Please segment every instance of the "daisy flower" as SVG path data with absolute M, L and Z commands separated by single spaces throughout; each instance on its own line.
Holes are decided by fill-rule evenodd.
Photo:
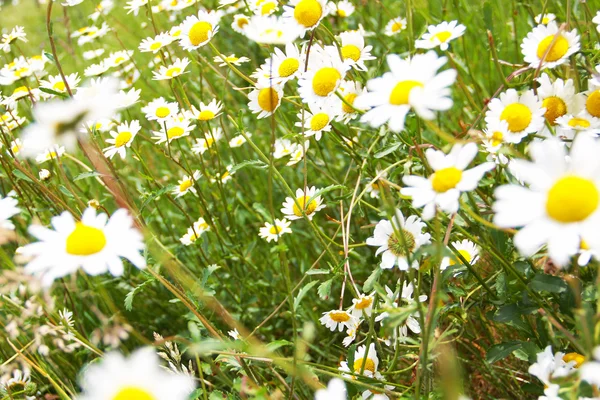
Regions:
M 232 165 L 228 165 L 226 168 L 225 172 L 222 173 L 218 172 L 215 174 L 214 178 L 211 179 L 211 183 L 214 183 L 218 181 L 216 180 L 220 180 L 222 184 L 225 184 L 231 180 L 233 174 L 234 176 L 235 172 L 236 171 L 232 172 Z
M 17 199 L 14 198 L 10 196 L 4 197 L 0 196 L 0 229 L 5 230 L 14 230 L 15 228 L 13 223 L 9 219 L 15 215 L 19 214 L 21 210 L 17 207 L 18 203 Z
M 583 363 L 579 369 L 580 378 L 592 385 L 600 386 L 600 345 L 594 349 L 593 354 L 594 359 L 587 362 Z
M 309 104 L 313 103 L 320 105 L 330 101 L 335 95 L 336 90 L 339 88 L 349 67 L 340 57 L 337 47 L 333 46 L 325 46 L 325 48 L 318 46 L 313 46 L 311 50 L 311 54 L 307 71 L 301 75 L 298 84 L 298 91 L 303 102 Z
M 236 57 L 233 53 L 228 56 L 223 54 L 214 57 L 213 60 L 215 63 L 219 63 L 218 66 L 225 67 L 229 66 L 229 64 L 236 65 L 234 66 L 238 66 L 251 60 L 247 57 L 244 56 L 240 57 Z
M 299 76 L 304 69 L 305 62 L 305 58 L 296 45 L 292 43 L 288 43 L 285 47 L 285 52 L 276 47 L 274 48 L 274 52 L 252 76 L 264 85 L 279 84 L 283 84 Z
M 66 85 L 61 76 L 59 75 L 49 76 L 47 80 L 40 80 L 40 88 L 44 88 L 49 89 L 56 92 L 63 93 L 67 93 Z M 77 73 L 72 73 L 74 74 L 65 75 L 65 79 L 68 85 L 72 92 L 76 89 L 80 81 L 80 79 Z M 53 94 L 49 96 L 54 96 Z
M 353 305 L 351 306 L 349 310 L 353 316 L 358 318 L 362 317 L 366 318 L 370 316 L 373 308 L 374 298 L 374 293 L 367 295 L 363 294 L 359 294 L 359 298 L 353 298 L 352 301 Z
M 556 122 L 560 128 L 559 137 L 569 140 L 572 140 L 576 134 L 584 134 L 596 136 L 600 133 L 600 119 L 592 117 L 583 112 L 576 116 L 568 114 L 556 119 Z
M 363 35 L 357 31 L 348 31 L 340 33 L 341 51 L 342 59 L 356 70 L 363 71 L 368 71 L 364 63 L 366 61 L 377 59 L 369 53 L 371 52 L 372 46 L 365 46 Z
M 372 237 L 367 238 L 366 244 L 370 246 L 377 246 L 376 256 L 382 253 L 382 259 L 380 264 L 380 268 L 385 269 L 390 269 L 397 265 L 400 270 L 407 270 L 410 268 L 418 269 L 418 263 L 415 259 L 410 266 L 408 262 L 408 257 L 415 253 L 419 248 L 430 243 L 431 234 L 421 232 L 426 225 L 417 216 L 413 215 L 405 219 L 401 211 L 397 208 L 395 214 L 391 221 L 387 220 L 380 220 L 376 226 Z
M 328 4 L 330 11 L 330 13 L 342 18 L 350 17 L 355 11 L 355 7 L 350 1 L 346 0 L 342 0 L 337 2 L 330 1 Z
M 228 331 L 228 335 L 234 339 L 235 340 L 241 340 L 241 337 L 236 327 L 234 330 Z
M 345 386 L 344 381 L 338 378 L 334 378 L 329 381 L 327 388 L 317 390 L 315 394 L 315 400 L 347 400 L 347 394 Z
M 523 138 L 531 133 L 539 132 L 544 126 L 544 117 L 546 110 L 542 105 L 542 102 L 538 100 L 532 90 L 528 90 L 521 95 L 514 89 L 509 89 L 497 98 L 492 99 L 488 105 L 488 110 L 485 116 L 485 121 L 487 125 L 497 124 L 500 120 L 508 122 L 508 135 L 503 138 L 505 142 L 512 143 L 519 143 Z
M 456 251 L 464 258 L 469 265 L 474 265 L 478 261 L 479 257 L 479 250 L 477 246 L 471 241 L 465 239 L 460 242 L 453 242 L 452 245 Z M 447 267 L 457 265 L 462 265 L 462 261 L 457 257 L 443 257 L 440 267 L 440 270 L 445 270 Z
M 173 41 L 178 40 L 180 39 L 182 32 L 182 24 L 174 26 L 169 30 L 168 34 Z
M 274 13 L 279 10 L 278 4 L 278 0 L 254 0 L 250 3 L 250 7 L 256 15 L 268 16 Z
M 159 52 L 162 48 L 168 45 L 173 42 L 174 38 L 170 34 L 166 33 L 160 33 L 153 38 L 148 36 L 146 39 L 143 39 L 138 48 L 142 52 L 151 52 L 155 54 Z
M 362 375 L 371 378 L 377 378 L 378 372 L 379 360 L 375 348 L 375 344 L 371 343 L 367 352 L 366 345 L 359 346 L 355 352 L 353 365 L 350 367 L 347 361 L 341 362 L 340 371 L 349 373 L 347 374 L 343 374 L 346 378 L 357 379 L 355 375 L 348 374 L 354 372 L 352 373 L 359 375 L 362 371 Z
M 115 101 L 116 101 L 116 105 L 118 109 L 123 109 L 128 108 L 135 104 L 139 101 L 140 97 L 141 89 L 132 88 L 127 92 L 124 90 L 120 90 Z
M 339 111 L 335 121 L 347 124 L 352 120 L 358 117 L 358 113 L 354 105 L 356 99 L 365 92 L 360 82 L 350 81 L 344 81 L 340 87 L 339 91 L 344 101 L 336 102 L 337 103 Z
M 141 128 L 138 120 L 133 120 L 130 122 L 125 122 L 118 125 L 116 131 L 110 131 L 111 138 L 106 140 L 106 142 L 112 145 L 103 150 L 105 156 L 111 159 L 114 155 L 118 153 L 122 160 L 126 158 L 126 149 L 130 147 L 135 137 Z
M 566 62 L 571 55 L 579 51 L 580 47 L 580 39 L 576 29 L 569 32 L 560 32 L 556 21 L 551 21 L 546 25 L 539 25 L 532 30 L 522 42 L 521 47 L 525 62 L 529 64 L 530 68 L 535 69 L 539 68 L 541 63 L 541 68 L 553 68 Z
M 258 114 L 257 118 L 259 119 L 267 117 L 274 113 L 280 105 L 283 97 L 283 90 L 281 86 L 277 85 L 269 85 L 258 82 L 255 89 L 249 93 L 248 97 L 249 101 L 248 106 L 253 113 Z
M 223 138 L 223 131 L 219 126 L 214 127 L 206 133 L 204 138 L 196 139 L 196 144 L 192 146 L 192 151 L 197 154 L 203 154 L 214 145 Z
M 294 41 L 302 34 L 303 30 L 298 24 L 289 24 L 289 20 L 273 15 L 268 16 L 254 16 L 250 18 L 248 23 L 245 27 L 243 31 L 247 38 L 260 44 L 285 45 Z
M 386 186 L 385 182 L 388 176 L 388 172 L 377 169 L 375 176 L 378 179 L 371 183 L 366 186 L 366 191 L 370 196 L 372 198 L 380 198 L 380 191 Z
M 174 102 L 168 102 L 163 98 L 161 97 L 156 99 L 151 102 L 140 110 L 145 113 L 145 117 L 150 121 L 154 120 L 162 124 L 164 122 L 168 119 L 175 117 L 179 111 L 178 103 Z
M 218 31 L 219 29 L 218 23 L 220 18 L 218 14 L 213 11 L 209 12 L 200 10 L 197 15 L 188 16 L 184 21 L 181 26 L 182 31 L 180 39 L 180 44 L 183 49 L 189 51 L 197 49 L 207 44 Z
M 232 25 L 231 25 L 233 30 L 238 33 L 243 34 L 246 26 L 247 26 L 250 21 L 248 16 L 247 16 L 243 14 L 236 14 L 235 16 L 234 14 L 234 19 Z
M 293 20 L 297 25 L 301 27 L 303 31 L 312 30 L 318 26 L 322 19 L 326 16 L 329 11 L 327 4 L 327 0 L 291 0 L 289 6 L 284 6 L 283 18 L 286 19 Z
M 586 242 L 581 240 L 580 245 L 579 256 L 577 262 L 579 266 L 586 266 L 590 262 L 592 258 L 596 259 L 600 259 L 600 253 L 596 250 L 590 249 Z
M 497 154 L 505 142 L 505 138 L 510 135 L 508 128 L 508 123 L 503 120 L 494 121 L 483 130 L 483 135 L 482 139 L 485 150 L 495 156 L 500 156 L 500 154 Z
M 111 53 L 103 62 L 111 67 L 118 67 L 130 61 L 132 54 L 133 56 L 133 51 L 127 50 L 123 50 Z
M 326 207 L 321 196 L 314 196 L 318 190 L 315 186 L 306 189 L 306 193 L 303 189 L 297 189 L 295 194 L 297 198 L 286 197 L 281 212 L 285 215 L 287 219 L 292 220 L 300 219 L 305 215 L 310 221 L 317 212 Z
M 567 158 L 566 148 L 561 141 L 553 138 L 530 144 L 529 151 L 533 161 L 515 160 L 510 164 L 517 176 L 530 187 L 515 184 L 503 185 L 496 189 L 495 195 L 497 199 L 493 206 L 495 214 L 494 223 L 502 227 L 522 227 L 514 238 L 514 243 L 522 255 L 530 256 L 537 252 L 543 245 L 547 245 L 547 251 L 553 262 L 559 266 L 566 266 L 570 258 L 578 252 L 581 240 L 585 241 L 592 249 L 600 249 L 600 236 L 597 228 L 600 223 L 600 159 L 596 156 L 600 151 L 600 143 L 587 135 L 578 135 L 574 140 Z
M 362 115 L 361 122 L 366 123 L 373 127 L 378 127 L 388 122 L 389 128 L 394 132 L 399 132 L 403 130 L 407 113 L 412 109 L 422 118 L 430 120 L 435 117 L 435 111 L 449 110 L 453 103 L 449 96 L 450 92 L 449 86 L 453 84 L 456 78 L 456 70 L 448 70 L 438 73 L 438 69 L 446 63 L 446 57 L 438 57 L 434 50 L 424 54 L 417 54 L 413 58 L 403 59 L 394 54 L 388 55 L 387 61 L 391 71 L 386 73 L 381 77 L 369 80 L 367 84 L 367 92 L 356 99 L 355 106 L 362 109 L 373 108 Z
M 153 73 L 154 77 L 153 80 L 169 80 L 179 76 L 187 72 L 185 70 L 190 63 L 189 59 L 185 58 L 181 59 L 177 58 L 173 64 L 166 67 L 161 65 L 158 72 L 154 71 Z
M 306 140 L 303 144 L 299 143 L 292 145 L 292 150 L 290 155 L 290 159 L 286 165 L 289 166 L 294 165 L 301 161 L 304 157 L 310 145 L 310 141 Z
M 290 226 L 291 222 L 284 218 L 282 219 L 275 219 L 275 225 L 265 221 L 265 226 L 260 228 L 259 235 L 260 237 L 265 239 L 269 242 L 273 241 L 277 242 L 280 236 L 287 233 L 292 233 Z
M 546 13 L 544 14 L 540 14 L 536 15 L 534 19 L 535 23 L 539 25 L 540 24 L 546 25 L 550 23 L 551 22 L 555 21 L 556 17 L 555 14 L 550 13 Z
M 240 147 L 247 142 L 246 138 L 245 136 L 240 134 L 234 137 L 229 141 L 229 145 L 231 148 L 235 148 Z M 246 133 L 246 136 L 250 137 L 253 136 L 249 133 Z
M 287 139 L 276 139 L 274 147 L 273 158 L 278 159 L 291 155 L 294 150 L 295 146 L 296 145 Z
M 576 99 L 575 90 L 572 79 L 565 81 L 561 79 L 556 79 L 553 83 L 547 74 L 544 72 L 538 80 L 540 85 L 537 90 L 538 97 L 542 102 L 542 107 L 546 109 L 544 116 L 548 124 L 553 126 L 557 124 L 556 119 L 569 113 L 573 113 L 576 108 Z
M 222 103 L 214 98 L 210 103 L 206 104 L 200 102 L 198 109 L 192 105 L 191 110 L 186 112 L 188 118 L 197 120 L 202 121 L 209 121 L 219 116 L 221 112 L 222 108 Z
M 594 78 L 589 81 L 589 90 L 584 94 L 585 98 L 585 111 L 591 116 L 596 118 L 600 118 L 600 78 Z M 600 77 L 600 65 L 595 67 L 597 72 Z
M 106 49 L 101 48 L 100 49 L 84 51 L 83 54 L 83 58 L 86 60 L 91 60 L 96 58 L 104 54 L 105 50 Z
M 540 381 L 546 385 L 550 385 L 553 378 L 566 377 L 575 371 L 575 366 L 577 362 L 574 360 L 566 361 L 564 360 L 565 354 L 561 352 L 553 353 L 551 346 L 547 346 L 544 351 L 537 354 L 536 357 L 536 362 L 530 366 L 528 372 L 532 375 L 536 376 Z
M 62 146 L 53 146 L 48 149 L 47 149 L 36 157 L 36 162 L 39 164 L 56 159 L 58 159 L 63 156 L 65 152 L 65 148 Z
M 83 370 L 80 382 L 82 393 L 77 397 L 81 400 L 128 399 L 184 400 L 188 399 L 195 386 L 194 380 L 189 376 L 182 373 L 176 373 L 161 366 L 158 356 L 153 348 L 147 347 L 135 351 L 127 358 L 116 352 L 107 353 L 99 362 L 93 363 Z
M 450 22 L 445 21 L 437 25 L 429 25 L 427 29 L 429 32 L 424 33 L 421 39 L 417 40 L 415 43 L 415 48 L 428 49 L 432 49 L 439 46 L 441 50 L 446 51 L 449 47 L 449 42 L 463 35 L 466 29 L 464 25 L 457 23 L 459 22 L 455 20 Z
M 406 29 L 407 25 L 407 20 L 404 18 L 397 17 L 389 21 L 386 25 L 384 31 L 385 35 L 389 36 L 393 36 L 397 34 Z
M 323 313 L 323 316 L 319 320 L 321 324 L 325 326 L 333 332 L 337 329 L 340 332 L 345 328 L 349 329 L 358 323 L 358 319 L 351 314 L 346 311 L 342 310 L 332 310 Z
M 152 139 L 156 140 L 156 144 L 161 144 L 166 142 L 170 143 L 174 140 L 184 137 L 188 136 L 191 132 L 195 125 L 193 125 L 186 119 L 176 117 L 167 120 L 163 122 L 164 126 L 162 127 L 160 131 L 153 131 L 154 135 Z
M 140 269 L 145 268 L 146 264 L 144 257 L 139 253 L 144 250 L 143 237 L 134 226 L 134 221 L 125 209 L 120 209 L 113 213 L 110 218 L 105 214 L 96 215 L 96 211 L 92 208 L 87 208 L 84 212 L 80 221 L 76 221 L 70 213 L 64 212 L 59 216 L 53 217 L 51 221 L 54 231 L 39 225 L 30 225 L 29 233 L 41 241 L 26 245 L 22 249 L 22 255 L 34 258 L 25 267 L 26 272 L 41 277 L 43 284 L 48 286 L 56 279 L 71 274 L 81 267 L 88 275 L 97 275 L 108 271 L 114 276 L 119 276 L 123 274 L 124 268 L 121 258 L 126 258 L 135 266 Z
M 203 218 L 199 218 L 195 223 L 194 221 L 193 227 L 188 228 L 186 233 L 180 240 L 181 244 L 188 246 L 196 242 L 197 239 L 201 237 L 202 234 L 210 230 L 210 227 Z
M 334 107 L 330 104 L 324 104 L 323 106 L 309 105 L 310 111 L 299 112 L 297 115 L 298 121 L 294 125 L 300 128 L 305 128 L 302 130 L 305 137 L 315 136 L 315 140 L 320 140 L 323 132 L 331 132 L 331 123 L 337 115 Z
M 434 217 L 437 207 L 450 214 L 457 212 L 459 208 L 459 200 L 462 192 L 475 190 L 484 174 L 494 168 L 495 164 L 491 162 L 486 162 L 468 170 L 465 170 L 477 155 L 478 149 L 476 143 L 455 144 L 449 154 L 444 154 L 441 150 L 427 149 L 425 153 L 428 162 L 434 172 L 428 178 L 412 175 L 404 176 L 403 181 L 407 186 L 401 189 L 401 194 L 412 198 L 412 205 L 416 208 L 424 207 L 423 212 L 423 219 L 428 220 Z
M 84 72 L 84 76 L 88 77 L 92 77 L 101 75 L 103 74 L 110 69 L 109 65 L 103 62 L 102 62 L 98 64 L 93 64 L 85 68 Z
M 38 174 L 39 178 L 41 181 L 45 181 L 49 179 L 51 176 L 51 174 L 49 170 L 45 169 L 41 169 Z
M 387 297 L 391 303 L 393 309 L 398 308 L 398 300 L 400 300 L 408 305 L 412 305 L 417 300 L 422 303 L 427 301 L 427 295 L 420 295 L 415 300 L 414 291 L 414 285 L 405 281 L 399 294 L 395 294 L 388 286 L 385 286 Z M 400 326 L 398 331 L 394 330 L 393 335 L 393 343 L 395 348 L 398 339 L 404 342 L 404 338 L 408 337 L 408 330 L 417 335 L 421 333 L 421 327 L 418 320 L 419 318 L 419 312 L 417 311 L 407 317 L 403 325 Z M 389 312 L 385 311 L 379 314 L 375 319 L 376 322 L 381 322 L 390 316 Z M 391 342 L 386 345 L 391 345 Z
M 198 181 L 201 175 L 200 171 L 194 171 L 191 176 L 184 175 L 181 180 L 178 180 L 178 184 L 173 190 L 172 194 L 177 198 L 181 197 L 188 193 L 188 192 L 192 192 L 193 194 L 197 194 L 197 190 L 194 187 L 194 182 Z

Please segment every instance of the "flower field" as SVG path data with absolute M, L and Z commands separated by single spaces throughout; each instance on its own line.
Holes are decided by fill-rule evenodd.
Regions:
M 0 4 L 0 400 L 35 399 L 53 400 L 384 399 L 600 399 L 600 2 L 579 0 L 549 1 L 430 0 L 12 0 Z

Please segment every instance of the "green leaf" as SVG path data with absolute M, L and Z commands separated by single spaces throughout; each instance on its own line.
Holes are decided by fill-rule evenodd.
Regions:
M 348 366 L 353 373 L 354 371 L 354 364 L 355 358 L 356 344 L 352 344 L 348 349 L 347 354 L 347 360 Z
M 21 171 L 16 169 L 15 168 L 12 172 L 18 179 L 28 181 L 26 182 L 35 183 Z
M 343 189 L 347 188 L 343 185 L 331 185 L 316 191 L 314 195 L 306 202 L 308 204 L 312 199 L 322 195 L 333 190 L 339 189 Z
M 567 290 L 568 286 L 564 280 L 556 276 L 549 275 L 545 274 L 536 274 L 529 284 L 530 288 L 536 291 L 544 291 L 552 293 L 561 293 Z
M 373 270 L 373 271 L 365 282 L 363 286 L 363 292 L 370 292 L 372 289 L 374 284 L 378 279 L 382 273 L 382 269 L 378 267 Z
M 492 346 L 488 351 L 486 357 L 486 361 L 491 364 L 496 362 L 509 356 L 512 352 L 521 348 L 522 346 L 522 342 L 516 341 L 509 342 L 505 342 Z
M 274 351 L 284 346 L 289 346 L 293 344 L 293 343 L 290 342 L 282 339 L 283 340 L 277 340 L 270 343 L 266 345 L 266 346 L 269 351 Z
M 333 280 L 334 279 L 330 279 L 320 284 L 317 291 L 319 296 L 322 300 L 326 300 L 329 297 Z
M 50 61 L 54 63 L 55 61 L 54 56 L 50 53 L 46 52 L 43 52 L 44 56 L 48 58 Z
M 140 212 L 151 202 L 160 196 L 172 190 L 173 186 L 171 184 L 170 186 L 166 186 L 156 191 L 154 191 L 148 194 L 147 195 L 146 199 L 140 208 Z
M 155 278 L 151 277 L 150 278 L 141 284 L 136 287 L 128 293 L 127 294 L 124 301 L 125 308 L 129 311 L 133 310 L 132 309 L 132 306 L 133 300 L 136 294 L 145 286 L 150 283 L 155 281 Z
M 40 91 L 56 96 L 63 98 L 67 98 L 68 96 L 64 93 L 60 92 L 47 88 L 43 87 L 39 87 Z
M 215 390 L 211 392 L 208 398 L 210 400 L 222 400 L 226 398 L 226 397 L 222 392 L 218 390 Z
M 75 196 L 63 185 L 59 185 L 59 189 L 62 193 L 71 198 L 75 198 Z
M 96 177 L 101 176 L 103 175 L 95 171 L 90 171 L 92 172 L 85 172 L 78 175 L 73 179 L 73 181 L 77 181 L 82 179 L 86 179 L 92 177 Z
M 330 271 L 325 269 L 311 269 L 306 272 L 306 275 L 323 275 L 330 274 Z
M 241 169 L 247 167 L 258 168 L 263 169 L 268 167 L 268 165 L 263 162 L 259 160 L 248 160 L 243 162 L 242 162 L 233 166 L 229 172 L 232 174 Z
M 294 309 L 296 309 L 304 296 L 306 295 L 308 291 L 318 283 L 318 281 L 312 281 L 305 285 L 299 292 L 297 296 L 294 301 Z
M 402 143 L 399 142 L 394 144 L 375 154 L 374 157 L 378 159 L 383 157 L 393 152 L 398 149 L 401 145 Z

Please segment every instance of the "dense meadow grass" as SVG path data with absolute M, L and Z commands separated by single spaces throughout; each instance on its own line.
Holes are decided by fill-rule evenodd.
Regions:
M 600 30 L 600 1 L 365 0 L 335 1 L 101 0 L 19 1 L 0 5 L 0 85 L 0 399 L 182 400 L 187 399 L 571 399 L 600 398 L 600 307 L 598 261 L 600 250 Z

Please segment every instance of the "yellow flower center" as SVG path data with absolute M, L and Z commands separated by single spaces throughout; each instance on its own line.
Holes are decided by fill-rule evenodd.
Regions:
M 329 317 L 334 321 L 338 323 L 349 321 L 350 317 L 345 311 L 333 311 L 329 313 Z
M 118 392 L 111 400 L 156 400 L 156 397 L 147 391 L 147 390 L 135 387 L 125 387 Z
M 412 80 L 405 80 L 397 83 L 391 93 L 389 101 L 392 105 L 405 105 L 409 104 L 410 94 L 413 89 L 417 87 L 423 88 L 425 86 L 420 82 Z
M 295 73 L 298 70 L 299 66 L 299 60 L 295 58 L 286 58 L 280 65 L 278 69 L 279 76 L 282 77 L 288 77 Z
M 360 358 L 356 360 L 355 361 L 353 366 L 354 368 L 354 372 L 356 373 L 360 373 L 362 369 L 364 363 L 364 371 L 369 371 L 374 374 L 375 372 L 375 364 L 373 360 L 369 358 L 367 358 L 365 362 L 364 358 Z
M 347 15 L 346 11 L 342 9 L 338 9 L 337 12 L 338 16 L 343 17 L 347 17 Z
M 566 38 L 559 34 L 559 35 L 554 43 L 550 48 L 550 46 L 554 39 L 555 35 L 550 35 L 543 39 L 539 44 L 537 50 L 537 57 L 541 60 L 547 50 L 548 52 L 546 56 L 545 61 L 552 62 L 556 61 L 563 57 L 567 53 L 569 46 L 568 42 Z
M 124 60 L 125 62 L 125 58 L 123 57 L 117 57 L 114 61 L 115 64 L 119 64 L 123 62 Z
M 308 28 L 315 26 L 321 18 L 322 14 L 322 8 L 320 3 L 316 0 L 301 0 L 296 6 L 294 10 L 294 17 L 298 23 Z
M 567 107 L 564 101 L 559 97 L 555 96 L 551 96 L 543 99 L 543 105 L 546 109 L 545 116 L 546 119 L 550 125 L 556 125 L 556 119 L 566 114 L 567 112 Z
M 373 298 L 371 297 L 363 297 L 355 304 L 355 308 L 361 310 L 368 308 L 373 302 Z
M 162 46 L 163 45 L 159 42 L 155 42 L 151 44 L 150 49 L 153 50 L 157 50 L 161 48 Z
M 551 20 L 547 17 L 543 17 L 542 20 L 542 24 L 548 24 L 550 21 Z
M 240 28 L 244 28 L 249 22 L 247 18 L 239 18 L 237 21 L 237 26 Z
M 264 15 L 268 15 L 272 14 L 275 10 L 277 6 L 277 3 L 275 3 L 271 2 L 271 3 L 264 4 L 261 8 L 261 14 Z
M 212 26 L 210 23 L 203 21 L 199 21 L 193 25 L 189 32 L 188 36 L 190 41 L 193 46 L 197 46 L 207 41 L 210 36 L 209 36 L 212 31 Z
M 171 67 L 173 68 L 169 68 L 166 73 L 167 76 L 171 77 L 179 75 L 181 72 L 181 68 L 177 67 Z
M 441 31 L 443 32 L 436 33 L 431 39 L 433 42 L 435 38 L 436 39 L 437 39 L 442 43 L 446 42 L 451 36 L 451 32 L 447 31 Z
M 317 204 L 315 200 L 311 200 L 308 205 L 305 205 L 306 200 L 308 200 L 308 196 L 301 196 L 296 199 L 297 206 L 295 202 L 293 206 L 293 214 L 299 217 L 303 216 L 302 209 L 307 216 L 313 214 L 317 208 Z M 298 204 L 300 207 L 299 209 Z
M 269 233 L 275 235 L 279 234 L 281 231 L 281 229 L 275 225 L 272 225 L 269 230 Z
M 435 172 L 431 178 L 432 186 L 435 191 L 439 193 L 443 193 L 449 190 L 454 188 L 460 181 L 462 177 L 462 171 L 454 167 L 448 167 Z
M 197 119 L 203 121 L 211 120 L 216 117 L 215 116 L 214 112 L 213 112 L 210 110 L 203 110 L 205 111 L 201 111 L 198 116 Z
M 115 146 L 117 147 L 121 147 L 125 145 L 129 142 L 132 137 L 132 133 L 128 131 L 123 131 L 118 134 L 115 140 Z
M 573 119 L 569 120 L 568 125 L 574 128 L 589 128 L 591 124 L 590 123 L 587 119 L 581 118 L 571 118 Z
M 579 222 L 584 220 L 594 212 L 598 206 L 600 197 L 599 192 L 594 182 L 588 179 L 575 176 L 566 176 L 557 181 L 548 192 L 546 204 L 546 210 L 549 216 L 557 221 L 565 223 Z
M 356 46 L 351 44 L 350 45 L 346 45 L 342 47 L 341 51 L 343 59 L 351 59 L 355 61 L 356 62 L 360 59 L 361 53 L 360 49 Z
M 53 85 L 53 89 L 60 92 L 65 91 L 66 87 L 65 83 L 62 81 L 58 81 Z
M 183 135 L 185 131 L 184 129 L 178 126 L 174 126 L 176 127 L 169 128 L 167 131 L 167 138 L 170 139 L 177 138 Z
M 403 24 L 400 22 L 394 22 L 394 23 L 391 28 L 391 31 L 395 33 L 403 29 Z
M 27 94 L 28 92 L 28 91 L 27 87 L 23 86 L 19 87 L 18 87 L 13 91 L 13 95 L 20 94 L 20 93 Z
M 77 222 L 74 230 L 69 235 L 66 240 L 66 250 L 68 254 L 79 256 L 86 256 L 98 253 L 106 246 L 106 237 L 103 231 L 97 228 L 86 225 L 81 222 Z
M 162 107 L 158 107 L 155 112 L 156 116 L 160 118 L 164 118 L 168 116 L 170 114 L 170 110 L 168 107 L 160 106 Z
M 279 96 L 276 90 L 270 88 L 265 88 L 260 90 L 258 97 L 258 103 L 262 110 L 269 112 L 273 112 L 278 106 L 279 102 Z
M 184 192 L 190 188 L 191 186 L 192 188 L 192 181 L 189 179 L 185 180 L 179 185 L 179 190 L 180 192 Z
M 588 96 L 586 100 L 586 109 L 588 113 L 595 117 L 600 117 L 600 89 L 597 89 L 589 95 Z
M 416 244 L 414 235 L 410 232 L 404 229 L 399 229 L 399 233 L 402 237 L 402 239 L 399 239 L 394 231 L 389 237 L 388 240 L 388 248 L 392 254 L 398 257 L 404 257 L 411 253 L 415 248 Z
M 496 131 L 492 134 L 491 141 L 492 146 L 499 146 L 503 141 L 503 133 L 499 131 Z
M 468 251 L 464 250 L 458 250 L 458 252 L 470 265 L 472 259 L 471 255 Z M 451 258 L 449 263 L 450 265 L 454 265 L 458 263 L 460 264 L 461 262 L 461 260 L 457 258 L 456 260 Z
M 25 67 L 24 67 L 22 68 L 21 68 L 15 72 L 15 76 L 20 77 L 22 76 L 29 71 L 29 68 Z
M 568 353 L 563 356 L 563 361 L 567 363 L 572 362 L 570 361 L 575 361 L 575 368 L 579 368 L 585 361 L 585 357 L 584 356 L 580 354 L 575 352 L 570 352 L 572 353 Z
M 310 124 L 311 130 L 315 131 L 319 131 L 326 127 L 329 122 L 329 118 L 328 114 L 324 113 L 318 113 L 314 115 L 313 116 L 310 122 Z
M 330 67 L 326 67 L 319 69 L 315 74 L 313 78 L 312 85 L 313 90 L 318 96 L 325 97 L 332 93 L 335 89 L 338 83 L 342 78 L 340 73 L 337 69 Z
M 345 102 L 342 102 L 342 110 L 346 113 L 351 114 L 356 112 L 353 107 L 350 106 L 353 105 L 355 100 L 358 95 L 355 93 L 350 93 L 350 94 L 344 97 Z
M 532 119 L 532 114 L 529 108 L 521 103 L 514 103 L 507 106 L 502 112 L 500 118 L 508 123 L 508 129 L 512 132 L 520 132 L 526 129 L 529 125 Z

